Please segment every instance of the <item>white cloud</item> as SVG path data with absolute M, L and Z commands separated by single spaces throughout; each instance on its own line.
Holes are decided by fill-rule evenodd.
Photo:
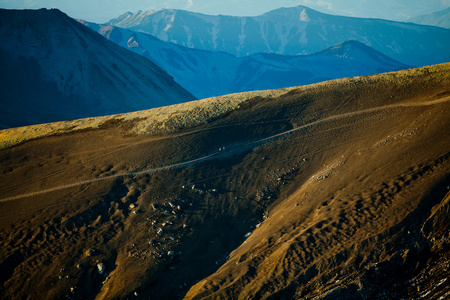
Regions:
M 317 5 L 324 7 L 330 10 L 334 9 L 333 8 L 333 7 L 332 3 L 327 2 L 325 1 L 319 0 L 318 2 L 317 0 Z
M 188 1 L 187 5 L 187 9 L 188 8 L 192 7 L 194 3 L 193 4 L 193 0 L 188 0 L 187 3 Z

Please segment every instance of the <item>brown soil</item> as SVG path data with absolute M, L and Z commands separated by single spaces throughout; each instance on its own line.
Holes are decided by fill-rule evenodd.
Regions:
M 20 144 L 0 150 L 0 296 L 6 299 L 94 299 L 133 298 L 154 299 L 209 298 L 232 299 L 290 299 L 294 298 L 321 299 L 416 298 L 423 296 L 432 299 L 450 296 L 449 220 L 450 152 L 450 64 L 407 71 L 335 81 L 266 95 L 260 93 L 229 106 L 229 110 L 213 111 L 214 99 L 194 104 L 196 119 L 191 123 L 187 110 L 177 115 L 174 108 L 158 126 L 142 113 L 131 118 L 113 117 L 78 130 L 74 127 L 63 131 L 58 129 L 27 138 L 14 137 Z M 97 268 L 102 262 L 106 269 L 101 275 Z M 18 143 L 2 140 L 4 146 Z

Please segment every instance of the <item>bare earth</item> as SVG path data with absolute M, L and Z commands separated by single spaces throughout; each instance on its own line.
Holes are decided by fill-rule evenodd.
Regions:
M 392 73 L 339 80 L 308 86 L 279 90 L 237 94 L 122 115 L 31 126 L 0 131 L 0 297 L 6 299 L 118 299 L 129 298 L 158 299 L 358 299 L 376 298 L 397 299 L 444 299 L 450 297 L 450 235 L 450 63 Z

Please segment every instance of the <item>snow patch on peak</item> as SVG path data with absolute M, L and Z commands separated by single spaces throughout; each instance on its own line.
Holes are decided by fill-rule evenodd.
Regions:
M 170 21 L 167 25 L 164 30 L 166 32 L 171 29 L 175 20 L 176 14 L 173 14 L 170 19 Z
M 218 19 L 213 19 L 211 23 L 212 23 L 212 27 L 211 31 L 212 39 L 213 49 L 217 49 L 218 46 L 217 41 L 219 31 L 219 27 L 220 23 Z
M 246 24 L 247 20 L 246 18 L 242 18 L 241 21 L 241 32 L 238 37 L 239 37 L 239 45 L 240 46 L 236 47 L 237 53 L 240 53 L 243 48 L 244 48 L 246 36 L 244 28 Z
M 136 37 L 133 35 L 127 42 L 128 49 L 129 48 L 138 48 L 140 46 L 137 40 L 136 41 Z
M 310 22 L 310 19 L 307 13 L 306 9 L 302 9 L 304 10 L 300 13 L 300 18 L 299 16 L 300 21 L 305 22 Z
M 187 41 L 185 46 L 189 48 L 194 48 L 194 44 L 192 42 L 192 33 L 191 29 L 187 26 L 186 25 L 182 27 L 184 28 L 187 37 Z

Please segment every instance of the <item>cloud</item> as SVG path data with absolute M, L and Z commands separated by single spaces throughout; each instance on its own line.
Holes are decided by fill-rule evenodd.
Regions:
M 188 8 L 192 7 L 194 3 L 193 4 L 193 0 L 188 0 L 187 3 L 187 8 Z
M 326 7 L 327 9 L 332 10 L 333 8 L 333 7 L 332 3 L 327 2 L 323 1 L 320 1 L 320 0 L 316 3 L 320 6 Z
M 304 0 L 303 2 L 305 5 L 309 5 L 314 4 L 320 7 L 324 7 L 332 11 L 333 5 L 332 3 L 321 0 L 312 0 L 314 1 L 308 0 Z

